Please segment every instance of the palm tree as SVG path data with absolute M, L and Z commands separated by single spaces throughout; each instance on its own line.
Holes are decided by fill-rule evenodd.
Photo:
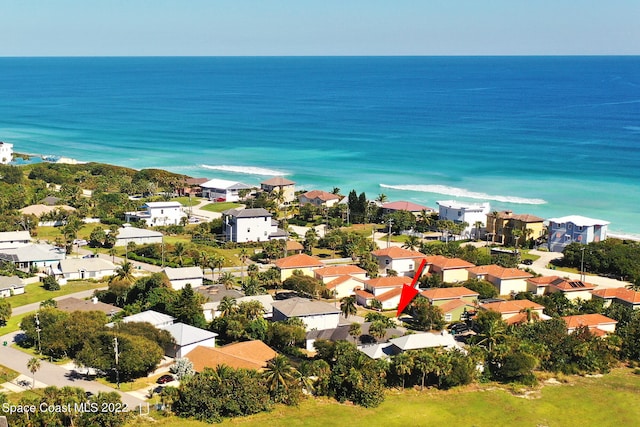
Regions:
M 235 282 L 233 275 L 229 272 L 224 272 L 219 275 L 218 279 L 218 283 L 224 285 L 226 290 L 227 289 L 232 289 Z
M 388 198 L 386 194 L 382 193 L 380 193 L 375 200 L 383 204 L 384 203 L 388 200 Z
M 248 254 L 246 249 L 244 248 L 242 248 L 239 253 L 239 256 L 242 263 L 241 268 L 241 280 L 243 284 L 244 282 L 244 269 L 245 263 L 248 257 Z
M 343 315 L 347 318 L 351 315 L 355 315 L 357 313 L 356 300 L 355 296 L 351 295 L 353 296 L 348 296 L 341 299 L 340 308 Z
M 420 246 L 420 238 L 414 235 L 408 235 L 402 247 L 402 248 L 414 251 Z
M 29 370 L 32 374 L 33 375 L 32 390 L 35 386 L 35 373 L 40 369 L 41 365 L 40 359 L 36 358 L 37 357 L 33 357 L 27 361 L 27 366 Z
M 186 248 L 185 244 L 181 242 L 177 242 L 174 246 L 174 248 L 173 252 L 176 257 L 178 257 L 179 261 L 179 265 L 182 266 L 183 264 L 183 256 L 186 252 Z
M 259 268 L 257 264 L 250 264 L 247 268 L 247 273 L 250 278 L 257 276 L 259 272 Z
M 421 373 L 421 390 L 423 390 L 426 376 L 429 373 L 434 369 L 435 363 L 435 358 L 431 349 L 425 349 L 417 352 L 417 353 L 413 359 L 413 364 L 415 369 Z
M 134 282 L 135 278 L 133 274 L 134 265 L 130 262 L 126 261 L 118 267 L 115 274 L 111 280 L 120 280 L 130 284 Z
M 519 243 L 520 238 L 522 237 L 524 233 L 522 229 L 516 228 L 517 229 L 513 229 L 511 233 L 513 238 L 514 238 L 514 242 L 515 250 L 517 251 Z
M 361 336 L 362 330 L 361 323 L 355 322 L 350 325 L 349 330 L 349 334 L 354 340 L 357 344 L 357 337 Z
M 214 278 L 214 269 L 218 267 L 219 273 L 219 277 L 222 273 L 222 269 L 225 259 L 225 258 L 217 254 L 213 254 L 209 259 L 209 265 L 211 269 L 212 279 L 213 282 Z
M 297 382 L 298 373 L 296 369 L 291 366 L 287 357 L 283 355 L 278 355 L 269 361 L 263 374 L 263 378 L 268 389 L 274 401 L 278 403 L 286 403 L 290 398 L 290 388 L 294 386 Z
M 480 231 L 482 227 L 483 223 L 481 221 L 477 221 L 474 223 L 475 233 L 475 239 L 478 240 L 480 239 Z
M 379 320 L 372 322 L 369 328 L 369 335 L 376 339 L 377 342 L 381 339 L 386 335 L 386 324 L 382 321 L 377 321 Z
M 526 307 L 519 311 L 521 313 L 527 314 L 526 315 L 526 319 L 527 323 L 532 323 L 538 320 L 540 320 L 540 315 L 534 308 L 530 307 Z
M 220 302 L 218 306 L 218 311 L 220 312 L 220 316 L 223 317 L 227 316 L 233 313 L 236 309 L 236 299 L 232 297 L 228 296 L 224 296 Z
M 405 389 L 405 376 L 411 374 L 413 367 L 413 359 L 409 353 L 403 352 L 393 357 L 393 367 L 397 375 L 401 376 L 402 380 L 402 388 Z

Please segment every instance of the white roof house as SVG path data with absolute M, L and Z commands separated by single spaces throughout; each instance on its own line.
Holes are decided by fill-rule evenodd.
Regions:
M 28 245 L 31 241 L 31 237 L 29 231 L 11 231 L 9 232 L 0 232 L 0 249 L 8 249 L 15 248 Z
M 239 190 L 247 189 L 251 189 L 251 187 L 245 184 L 238 182 L 220 179 L 213 179 L 201 184 L 202 192 L 202 197 L 207 198 L 210 200 L 234 202 L 239 201 Z
M 6 164 L 10 163 L 13 159 L 13 144 L 8 143 L 4 142 L 0 142 L 0 163 L 5 164 Z
M 65 250 L 52 245 L 44 244 L 31 244 L 11 249 L 0 249 L 0 260 L 11 262 L 19 269 L 27 271 L 31 268 L 45 269 L 50 266 L 55 265 L 61 260 L 66 258 Z
M 453 336 L 447 332 L 438 333 L 422 332 L 391 339 L 386 343 L 377 344 L 372 346 L 365 346 L 359 349 L 372 359 L 386 358 L 403 352 L 409 350 L 414 350 L 428 348 L 434 348 L 457 349 L 466 352 L 455 340 Z
M 169 201 L 167 202 L 148 202 L 142 205 L 143 211 L 129 212 L 125 212 L 125 221 L 129 222 L 134 221 L 144 221 L 149 226 L 158 226 L 179 225 L 183 218 L 187 216 L 183 209 L 182 203 Z
M 169 332 L 174 339 L 175 343 L 171 348 L 165 348 L 165 352 L 167 356 L 177 358 L 183 357 L 198 346 L 215 348 L 215 339 L 219 334 L 182 323 L 175 323 L 160 328 Z
M 130 241 L 138 245 L 156 243 L 162 243 L 163 238 L 163 234 L 157 231 L 133 227 L 129 224 L 125 224 L 124 226 L 118 229 L 115 246 L 126 246 Z
M 199 267 L 186 267 L 176 268 L 166 267 L 163 271 L 169 280 L 173 289 L 178 290 L 182 289 L 189 283 L 193 289 L 203 285 L 203 270 Z
M 273 220 L 271 213 L 262 208 L 238 209 L 230 209 L 223 212 L 223 232 L 227 241 L 237 242 L 266 241 L 276 239 L 287 239 L 287 233 L 283 230 L 279 229 L 277 221 Z
M 465 222 L 469 225 L 462 231 L 462 237 L 467 238 L 474 235 L 476 231 L 476 223 L 481 223 L 481 228 L 486 226 L 486 216 L 490 211 L 490 205 L 488 202 L 480 203 L 470 203 L 452 200 L 438 201 L 439 211 L 439 219 L 444 220 L 451 220 L 457 223 Z
M 174 323 L 175 318 L 171 316 L 151 310 L 147 310 L 130 316 L 124 317 L 122 320 L 123 323 L 140 322 L 146 322 L 151 324 L 157 328 L 162 328 L 170 325 Z M 111 327 L 115 324 L 110 323 L 106 325 Z
M 99 258 L 68 258 L 60 261 L 56 270 L 52 266 L 52 271 L 62 276 L 62 278 L 70 280 L 79 279 L 94 279 L 99 280 L 114 275 L 117 268 L 115 264 L 108 260 Z
M 548 247 L 551 252 L 560 252 L 569 244 L 573 242 L 584 244 L 601 241 L 607 239 L 607 228 L 610 222 L 577 215 L 571 215 L 558 218 L 552 218 L 548 220 L 549 224 L 548 229 Z
M 297 297 L 279 301 L 272 302 L 273 312 L 273 320 L 276 321 L 284 320 L 295 317 L 299 318 L 306 324 L 306 332 L 316 328 L 317 330 L 337 328 L 340 320 L 341 309 L 325 302 L 312 300 Z
M 22 294 L 24 293 L 25 285 L 19 277 L 15 276 L 0 276 L 0 297 L 9 297 L 13 295 Z

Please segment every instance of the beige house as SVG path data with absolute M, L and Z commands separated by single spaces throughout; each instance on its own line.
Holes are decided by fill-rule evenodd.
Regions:
M 465 281 L 469 279 L 469 274 L 468 269 L 476 266 L 473 264 L 459 258 L 448 258 L 440 255 L 426 256 L 426 272 L 439 276 L 442 282 L 449 283 L 455 283 Z
M 607 289 L 602 289 L 591 291 L 593 298 L 603 299 L 605 307 L 609 307 L 612 302 L 615 302 L 624 305 L 633 309 L 640 309 L 640 292 L 635 291 L 625 288 L 605 288 Z
M 282 204 L 289 204 L 295 200 L 295 182 L 280 176 L 271 178 L 260 183 L 262 190 L 268 193 L 282 192 Z
M 378 300 L 382 305 L 382 309 L 392 309 L 397 307 L 399 303 L 403 284 L 409 285 L 411 280 L 406 277 L 398 276 L 389 276 L 370 279 L 364 282 L 364 289 L 355 291 L 357 303 L 364 306 L 370 305 L 372 300 Z
M 176 268 L 166 267 L 163 271 L 171 284 L 171 287 L 175 290 L 182 290 L 188 283 L 192 288 L 196 288 L 202 286 L 204 277 L 202 269 L 196 266 L 191 267 L 184 267 Z
M 340 265 L 336 266 L 332 266 L 319 268 L 314 270 L 315 277 L 323 282 L 326 286 L 326 288 L 334 297 L 339 299 L 351 295 L 356 287 L 362 287 L 367 277 L 366 271 L 355 265 Z
M 561 292 L 570 300 L 580 299 L 585 300 L 590 300 L 593 296 L 591 291 L 595 290 L 596 285 L 576 280 L 554 277 L 553 280 L 549 284 L 547 291 L 549 293 Z
M 356 288 L 361 288 L 364 284 L 365 280 L 355 277 L 348 275 L 344 275 L 336 278 L 326 283 L 326 288 L 329 293 L 335 298 L 340 299 L 349 296 L 353 295 Z
M 527 279 L 532 278 L 533 275 L 525 271 L 514 268 L 506 268 L 496 265 L 486 265 L 484 266 L 479 266 L 468 269 L 469 277 L 488 281 L 494 285 L 498 291 L 498 295 L 509 295 L 527 291 Z
M 492 212 L 487 214 L 486 227 L 487 235 L 491 237 L 491 241 L 511 246 L 515 246 L 516 242 L 516 238 L 513 234 L 514 230 L 518 230 L 522 233 L 518 238 L 517 242 L 518 246 L 522 246 L 526 241 L 531 239 L 536 240 L 544 235 L 544 231 L 543 218 L 528 214 L 515 214 L 511 211 L 503 211 L 499 212 Z
M 416 269 L 420 264 L 421 260 L 427 256 L 423 253 L 393 246 L 388 248 L 373 251 L 372 254 L 376 259 L 378 263 L 378 269 L 386 273 L 389 270 L 393 270 L 397 272 L 398 276 L 406 276 L 413 277 Z
M 301 206 L 307 204 L 311 204 L 317 207 L 331 207 L 340 201 L 340 196 L 327 192 L 320 190 L 313 190 L 297 196 Z
M 587 327 L 589 331 L 599 336 L 604 336 L 615 332 L 617 321 L 600 314 L 586 314 L 582 315 L 578 315 L 561 317 L 566 322 L 568 334 L 573 332 L 580 327 Z
M 297 254 L 276 260 L 274 264 L 280 272 L 281 281 L 283 281 L 292 276 L 294 271 L 298 270 L 302 272 L 302 274 L 313 277 L 315 276 L 314 269 L 324 267 L 324 265 L 318 258 L 304 254 Z
M 527 318 L 529 310 L 531 313 L 531 320 L 548 320 L 550 317 L 543 314 L 544 306 L 525 299 L 526 300 L 513 300 L 488 303 L 480 305 L 480 309 L 494 311 L 500 313 L 502 317 L 508 324 L 525 323 L 529 320 Z

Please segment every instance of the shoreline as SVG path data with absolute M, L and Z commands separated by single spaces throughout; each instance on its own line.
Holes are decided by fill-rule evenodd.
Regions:
M 43 162 L 63 164 L 82 165 L 82 164 L 93 163 L 92 161 L 83 161 L 73 158 L 64 156 L 52 155 L 47 155 L 32 153 L 21 153 L 17 152 L 13 155 L 22 156 L 35 157 L 40 159 Z M 640 242 L 640 234 L 631 233 L 619 230 L 608 230 L 607 235 L 608 237 L 622 240 L 628 240 Z M 111 163 L 97 162 L 116 166 L 124 167 L 136 170 L 149 169 L 147 168 L 135 168 L 128 166 L 123 166 Z M 209 167 L 204 167 L 204 169 L 208 169 L 212 171 L 219 171 L 225 173 L 234 172 L 222 169 Z M 280 173 L 273 176 L 284 176 L 289 174 Z M 46 158 L 55 158 L 57 161 L 50 161 Z M 170 171 L 172 170 L 165 168 L 156 168 Z M 449 195 L 448 197 L 453 197 L 458 200 L 458 197 Z M 260 168 L 256 166 L 255 168 Z

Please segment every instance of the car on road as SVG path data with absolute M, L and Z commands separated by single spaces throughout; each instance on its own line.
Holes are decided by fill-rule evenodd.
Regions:
M 172 375 L 166 374 L 158 378 L 156 382 L 159 384 L 165 384 L 174 381 L 174 377 Z
M 468 332 L 470 330 L 468 326 L 464 323 L 455 323 L 449 327 L 449 330 L 454 334 L 460 334 Z

